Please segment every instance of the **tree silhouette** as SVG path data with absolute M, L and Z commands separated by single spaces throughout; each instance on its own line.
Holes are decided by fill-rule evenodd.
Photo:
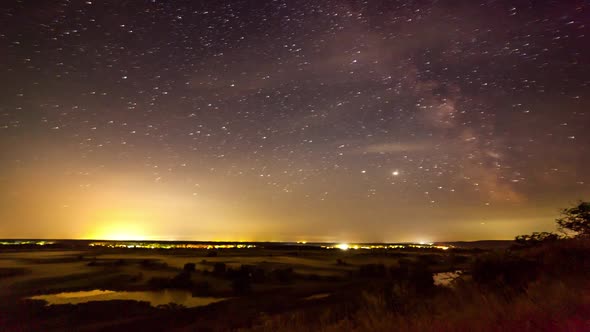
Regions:
M 558 240 L 561 237 L 557 234 L 548 232 L 534 232 L 530 235 L 520 235 L 515 238 L 515 240 L 518 244 L 526 246 L 532 246 L 547 242 Z
M 561 230 L 567 233 L 570 232 L 574 232 L 578 236 L 590 236 L 590 202 L 579 201 L 577 205 L 573 207 L 564 209 L 561 212 L 561 217 L 555 220 Z

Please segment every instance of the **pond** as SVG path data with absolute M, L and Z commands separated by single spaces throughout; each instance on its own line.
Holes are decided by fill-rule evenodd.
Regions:
M 332 295 L 329 293 L 318 293 L 320 294 L 315 294 L 304 298 L 304 300 L 312 300 L 323 299 L 328 297 Z
M 434 283 L 435 285 L 442 286 L 446 286 L 448 287 L 452 285 L 452 282 L 461 276 L 462 272 L 461 270 L 457 270 L 457 271 L 446 272 L 436 273 L 433 275 Z
M 97 290 L 71 292 L 67 292 L 52 294 L 41 295 L 29 297 L 29 299 L 46 301 L 48 305 L 71 304 L 76 304 L 94 301 L 127 300 L 142 301 L 148 302 L 155 307 L 172 303 L 188 307 L 192 307 L 205 306 L 217 302 L 225 300 L 225 298 L 201 297 L 193 297 L 191 293 L 187 291 L 179 290 L 145 291 L 123 291 L 101 290 Z

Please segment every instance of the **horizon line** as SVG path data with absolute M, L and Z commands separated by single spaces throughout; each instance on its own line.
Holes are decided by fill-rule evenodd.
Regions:
M 308 244 L 340 244 L 344 243 L 349 244 L 425 244 L 448 243 L 471 242 L 494 241 L 514 241 L 514 239 L 489 239 L 467 240 L 428 241 L 430 242 L 414 241 L 384 242 L 380 241 L 373 242 L 367 241 L 356 242 L 352 241 L 349 242 L 345 241 L 286 241 L 264 240 L 245 241 L 247 240 L 169 240 L 141 239 L 104 239 L 66 238 L 0 238 L 0 242 L 5 240 L 10 241 L 31 241 L 35 240 L 40 241 L 97 241 L 120 242 L 191 242 L 214 243 L 290 243 L 303 245 Z

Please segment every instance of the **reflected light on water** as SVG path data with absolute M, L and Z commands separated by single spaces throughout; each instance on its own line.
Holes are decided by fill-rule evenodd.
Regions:
M 98 296 L 108 294 L 115 293 L 115 291 L 105 290 L 93 290 L 89 291 L 69 292 L 60 293 L 52 295 L 57 298 L 72 299 L 77 298 L 81 298 Z
M 40 295 L 31 297 L 28 299 L 37 300 L 45 300 L 49 305 L 70 304 L 76 304 L 94 301 L 129 300 L 149 302 L 153 306 L 165 305 L 173 303 L 187 307 L 192 307 L 203 306 L 224 300 L 224 298 L 202 297 L 193 297 L 189 291 L 178 290 L 148 291 L 136 291 L 132 292 L 124 291 L 100 290 L 89 290 L 91 291 L 68 292 L 53 294 Z

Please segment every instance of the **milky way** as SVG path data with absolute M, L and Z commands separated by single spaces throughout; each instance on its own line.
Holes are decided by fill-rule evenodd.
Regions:
M 559 208 L 590 196 L 590 3 L 577 1 L 58 1 L 3 1 L 0 22 L 1 69 L 0 116 L 0 237 L 124 237 L 208 240 L 426 241 L 512 238 L 518 234 L 551 229 Z

